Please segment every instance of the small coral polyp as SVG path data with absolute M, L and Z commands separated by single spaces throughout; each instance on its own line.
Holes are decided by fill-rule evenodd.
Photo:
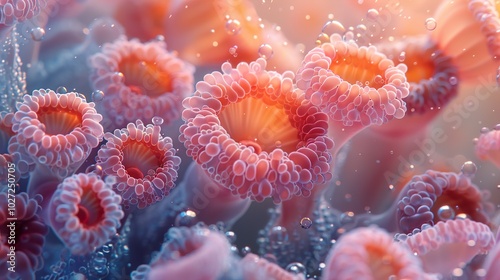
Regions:
M 419 114 L 423 114 L 431 110 L 438 112 L 439 109 L 447 105 L 457 94 L 459 81 L 457 68 L 453 63 L 451 57 L 447 56 L 440 50 L 435 42 L 427 36 L 419 36 L 415 37 L 409 37 L 395 43 L 379 45 L 377 46 L 380 51 L 388 56 L 393 62 L 402 61 L 407 65 L 408 69 L 406 76 L 410 85 L 410 92 L 408 96 L 402 100 L 406 101 L 407 110 L 406 115 Z
M 403 64 L 396 65 L 373 46 L 367 47 L 358 45 L 353 41 L 345 40 L 338 34 L 332 34 L 329 42 L 312 49 L 305 57 L 301 67 L 297 73 L 297 86 L 305 91 L 306 97 L 314 104 L 321 107 L 329 116 L 332 121 L 341 122 L 345 127 L 360 123 L 364 126 L 372 124 L 382 124 L 393 118 L 403 118 L 406 111 L 405 103 L 402 99 L 409 95 L 409 86 L 406 80 L 405 72 L 408 68 Z
M 409 233 L 425 224 L 432 225 L 440 221 L 444 221 L 449 219 L 462 218 L 466 217 L 474 221 L 489 225 L 490 221 L 488 212 L 491 207 L 487 201 L 483 198 L 483 194 L 479 188 L 471 182 L 470 178 L 461 173 L 459 174 L 451 172 L 440 172 L 429 170 L 425 174 L 414 176 L 410 182 L 403 188 L 397 200 L 397 207 L 396 214 L 400 232 Z
M 38 164 L 47 167 L 52 173 L 63 178 L 75 172 L 89 155 L 92 149 L 97 147 L 103 136 L 103 128 L 100 123 L 103 117 L 94 110 L 94 103 L 89 103 L 76 92 L 70 92 L 66 94 L 60 94 L 48 89 L 33 90 L 32 95 L 25 95 L 22 103 L 20 103 L 12 121 L 12 129 L 16 135 L 10 140 L 8 149 L 11 154 L 20 158 L 17 164 L 22 174 L 33 170 L 34 166 Z
M 2 279 L 35 279 L 35 272 L 43 268 L 44 262 L 42 255 L 45 237 L 48 231 L 47 227 L 39 216 L 39 213 L 41 209 L 36 199 L 29 198 L 26 193 L 19 193 L 14 196 L 6 194 L 8 193 L 3 191 L 0 196 L 0 268 L 2 271 Z M 11 212 L 9 204 L 13 201 L 15 201 L 15 211 Z M 7 269 L 14 263 L 15 269 L 15 273 Z M 14 254 L 14 262 L 8 262 L 13 260 L 9 256 Z M 11 251 L 13 246 L 16 251 Z M 17 218 L 12 221 L 11 218 Z M 13 212 L 16 216 L 11 215 Z
M 193 96 L 185 99 L 183 117 L 186 123 L 182 126 L 180 139 L 187 148 L 187 152 L 207 173 L 216 182 L 243 198 L 249 197 L 254 200 L 261 201 L 271 196 L 276 203 L 296 196 L 309 196 L 315 184 L 324 183 L 331 179 L 330 164 L 332 157 L 329 151 L 333 146 L 333 141 L 326 136 L 327 128 L 327 116 L 320 109 L 304 99 L 303 92 L 293 87 L 293 74 L 287 71 L 282 75 L 272 71 L 266 71 L 266 62 L 263 58 L 251 63 L 241 63 L 233 69 L 229 63 L 222 64 L 222 72 L 212 72 L 196 85 L 197 90 Z
M 499 168 L 500 168 L 500 125 L 496 125 L 495 129 L 486 131 L 480 135 L 476 143 L 475 150 L 476 154 L 480 159 L 489 161 Z
M 402 279 L 431 279 L 424 270 L 420 261 L 405 247 L 393 241 L 393 237 L 387 232 L 382 229 L 373 226 L 369 227 L 359 228 L 347 233 L 340 238 L 330 252 L 326 260 L 326 267 L 323 273 L 323 279 L 328 280 L 369 279 Z
M 454 63 L 458 68 L 460 72 L 460 77 L 463 81 L 470 82 L 477 81 L 477 78 L 482 77 L 495 72 L 499 68 L 500 52 L 500 19 L 498 9 L 493 0 L 446 0 L 441 3 L 434 16 L 437 23 L 436 28 L 429 34 L 443 52 L 447 55 L 453 58 Z
M 123 197 L 123 205 L 127 208 L 132 205 L 136 205 L 141 209 L 155 203 L 168 194 L 173 187 L 178 175 L 177 172 L 180 162 L 180 158 L 175 155 L 176 152 L 169 137 L 164 137 L 160 135 L 161 130 L 160 126 L 150 124 L 145 126 L 139 119 L 134 123 L 129 123 L 126 128 L 119 130 L 115 130 L 114 134 L 106 133 L 104 137 L 107 142 L 98 152 L 97 163 L 102 169 L 103 176 L 115 176 L 117 182 L 112 188 Z
M 142 43 L 136 39 L 128 40 L 122 37 L 111 43 L 105 44 L 101 52 L 90 57 L 89 64 L 92 72 L 90 78 L 94 90 L 101 90 L 104 94 L 104 99 L 98 105 L 98 110 L 103 114 L 106 130 L 111 131 L 117 128 L 122 128 L 128 123 L 139 119 L 148 124 L 154 116 L 162 117 L 167 124 L 178 118 L 181 110 L 181 100 L 193 92 L 193 79 L 194 67 L 178 58 L 175 54 L 167 51 L 165 41 L 154 41 Z
M 485 253 L 492 249 L 495 243 L 494 234 L 487 225 L 467 219 L 461 219 L 457 220 L 450 220 L 443 222 L 442 221 L 433 226 L 424 225 L 421 230 L 402 238 L 398 236 L 402 243 L 404 244 L 422 260 L 422 265 L 426 272 L 435 274 L 438 273 L 445 277 L 451 276 L 452 272 L 455 268 L 459 268 L 470 261 L 474 256 Z
M 67 178 L 59 185 L 51 200 L 49 207 L 49 214 L 51 226 L 54 231 L 70 251 L 73 255 L 84 255 L 92 252 L 98 247 L 106 243 L 115 234 L 120 226 L 120 221 L 124 214 L 120 207 L 121 197 L 114 192 L 111 187 L 94 174 L 78 174 Z
M 230 247 L 231 245 L 222 233 L 210 230 L 204 225 L 198 224 L 190 228 L 184 227 L 171 228 L 165 236 L 165 241 L 156 257 L 151 261 L 150 265 L 143 265 L 139 266 L 138 271 L 132 273 L 132 279 L 144 279 L 137 276 L 144 274 L 146 279 L 155 280 L 165 279 L 165 277 L 170 277 L 173 279 L 225 279 L 223 276 L 225 272 L 231 269 L 228 265 L 233 257 Z

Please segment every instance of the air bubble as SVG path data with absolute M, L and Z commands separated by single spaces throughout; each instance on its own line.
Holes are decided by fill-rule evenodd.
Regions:
M 437 212 L 438 218 L 443 221 L 455 219 L 455 211 L 451 207 L 447 205 L 444 205 L 440 207 Z
M 477 166 L 472 161 L 468 161 L 464 163 L 461 169 L 461 173 L 462 172 L 464 176 L 469 177 L 474 177 L 477 171 Z
M 66 94 L 68 92 L 66 87 L 61 86 L 57 88 L 56 91 L 57 93 L 62 94 Z
M 343 35 L 346 31 L 345 27 L 338 21 L 328 21 L 322 28 L 322 33 L 325 33 L 329 35 L 337 33 Z
M 93 102 L 99 102 L 103 100 L 104 98 L 104 92 L 100 90 L 97 90 L 92 93 L 92 98 Z
M 260 57 L 266 59 L 266 60 L 270 59 L 273 55 L 274 52 L 272 46 L 271 46 L 268 44 L 263 44 L 259 47 L 258 52 Z
M 321 44 L 330 42 L 330 38 L 328 34 L 324 33 L 320 33 L 317 38 L 316 40 L 316 44 L 318 45 L 322 45 Z
M 404 61 L 406 58 L 406 52 L 402 51 L 399 55 L 398 58 L 399 62 L 404 62 Z
M 458 79 L 454 76 L 453 76 L 449 78 L 449 83 L 454 86 L 458 84 Z
M 177 215 L 175 220 L 174 224 L 176 227 L 183 226 L 190 227 L 194 225 L 198 222 L 197 216 L 195 212 L 191 210 L 187 210 L 182 212 Z
M 231 19 L 227 21 L 225 25 L 226 30 L 230 35 L 234 35 L 238 34 L 241 30 L 241 23 L 237 20 Z
M 271 229 L 269 239 L 272 244 L 275 244 L 280 245 L 288 241 L 288 234 L 286 228 L 280 226 L 276 226 Z
M 300 222 L 301 227 L 305 229 L 309 229 L 312 225 L 312 220 L 309 218 L 307 217 L 305 217 L 301 219 Z
M 93 164 L 89 166 L 88 166 L 85 171 L 85 173 L 94 173 L 99 175 L 102 174 L 102 170 L 103 170 L 101 166 L 102 165 L 97 164 Z
M 246 246 L 241 249 L 241 253 L 244 257 L 245 256 L 250 253 L 251 253 L 251 248 L 248 246 Z
M 297 262 L 293 262 L 293 263 L 288 264 L 285 269 L 289 272 L 296 275 L 303 274 L 305 277 L 306 273 L 306 269 L 305 266 L 301 263 Z
M 235 46 L 230 47 L 229 49 L 229 53 L 232 55 L 234 56 L 232 57 L 236 57 L 238 56 L 237 52 L 238 48 L 239 47 L 235 45 Z
M 36 27 L 31 30 L 31 36 L 34 41 L 42 41 L 44 37 L 45 33 L 45 30 L 41 27 Z
M 437 23 L 435 19 L 433 18 L 427 18 L 425 22 L 425 26 L 427 30 L 432 31 L 436 29 L 437 25 Z
M 368 10 L 366 15 L 368 19 L 370 19 L 375 21 L 379 15 L 379 12 L 377 10 L 372 8 Z

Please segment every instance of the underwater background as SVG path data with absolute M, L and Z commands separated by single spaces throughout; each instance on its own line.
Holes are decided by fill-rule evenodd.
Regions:
M 203 0 L 0 0 L 0 279 L 472 279 L 500 279 L 500 179 L 497 174 L 500 167 L 500 0 Z

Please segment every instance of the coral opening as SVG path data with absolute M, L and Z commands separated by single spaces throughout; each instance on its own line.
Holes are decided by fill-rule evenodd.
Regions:
M 295 150 L 299 141 L 297 129 L 292 126 L 284 109 L 277 106 L 271 105 L 263 99 L 249 97 L 237 103 L 233 103 L 226 106 L 219 115 L 222 126 L 236 142 L 249 146 L 253 146 L 256 152 L 260 150 L 270 152 L 279 147 L 286 152 L 291 152 Z
M 135 56 L 131 56 L 121 61 L 118 67 L 119 71 L 125 76 L 125 83 L 134 93 L 151 97 L 157 97 L 165 93 L 172 92 L 173 89 L 170 75 L 159 67 L 155 61 L 148 61 L 142 60 Z
M 84 228 L 91 228 L 99 224 L 104 218 L 104 210 L 101 205 L 101 199 L 95 195 L 95 194 L 91 189 L 93 185 L 88 185 L 83 187 L 84 193 L 82 194 L 80 204 L 78 204 L 78 213 L 77 211 L 76 216 Z
M 391 279 L 391 276 L 398 275 L 400 270 L 403 268 L 398 262 L 395 256 L 388 253 L 386 248 L 381 247 L 380 244 L 366 244 L 366 250 L 368 254 L 368 265 L 372 271 L 373 279 Z
M 358 57 L 353 57 L 349 55 L 343 57 L 339 52 L 337 57 L 332 63 L 329 68 L 332 72 L 340 76 L 344 80 L 352 84 L 358 84 L 362 86 L 368 86 L 377 89 L 381 87 L 385 84 L 384 73 L 386 71 L 381 71 L 379 68 L 379 64 L 369 60 L 363 57 L 359 59 Z
M 145 145 L 141 143 L 134 141 L 130 141 L 125 143 L 123 149 L 123 164 L 128 174 L 132 177 L 138 179 L 142 179 L 146 175 L 151 172 L 155 172 L 157 168 L 161 166 L 160 156 L 155 153 L 152 148 Z
M 48 107 L 50 108 L 42 108 L 37 112 L 38 118 L 41 123 L 45 125 L 45 133 L 49 135 L 56 135 L 60 134 L 64 135 L 68 134 L 76 128 L 81 126 L 82 121 L 82 117 L 80 114 L 70 110 L 62 110 L 58 108 L 57 109 Z

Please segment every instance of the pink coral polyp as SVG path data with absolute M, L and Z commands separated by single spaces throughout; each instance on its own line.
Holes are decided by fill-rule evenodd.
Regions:
M 37 15 L 45 6 L 47 0 L 5 0 L 0 2 L 0 25 L 11 26 L 15 25 L 16 23 L 21 22 L 27 19 L 30 19 Z
M 38 214 L 42 210 L 35 199 L 30 199 L 26 193 L 22 193 L 14 195 L 1 192 L 0 195 L 0 268 L 2 271 L 2 279 L 35 279 L 35 272 L 43 268 L 43 264 L 42 249 L 44 245 L 47 228 Z M 12 245 L 15 249 L 14 254 L 15 272 L 9 271 L 8 268 L 12 266 L 7 262 L 12 260 L 8 254 L 12 254 L 11 249 Z M 13 212 L 7 208 L 15 201 L 15 211 Z M 17 218 L 11 221 L 10 218 Z M 12 235 L 16 238 L 11 239 Z M 10 243 L 12 240 L 16 243 Z
M 479 188 L 473 184 L 467 176 L 450 172 L 440 172 L 429 170 L 424 174 L 413 177 L 411 181 L 406 185 L 399 196 L 397 204 L 397 220 L 401 231 L 407 233 L 411 232 L 414 228 L 419 228 L 424 224 L 434 224 L 442 220 L 451 219 L 465 215 L 475 221 L 489 225 L 490 219 L 486 212 L 489 206 L 483 197 L 483 194 Z M 443 206 L 451 209 L 453 214 L 448 217 L 440 217 L 439 212 Z
M 177 172 L 180 162 L 180 158 L 175 155 L 175 150 L 169 137 L 164 137 L 160 135 L 161 129 L 159 126 L 145 125 L 139 120 L 134 123 L 129 123 L 126 128 L 119 130 L 115 130 L 114 134 L 106 133 L 104 137 L 107 142 L 98 152 L 97 160 L 97 164 L 101 166 L 103 174 L 116 176 L 116 183 L 112 188 L 122 196 L 125 207 L 132 205 L 136 205 L 141 209 L 157 202 L 170 192 L 178 175 Z
M 139 119 L 146 123 L 150 122 L 151 118 L 155 116 L 162 117 L 167 124 L 178 118 L 182 107 L 181 100 L 193 92 L 193 79 L 194 67 L 177 58 L 175 54 L 167 51 L 165 42 L 157 41 L 142 43 L 136 39 L 127 40 L 123 37 L 110 44 L 105 44 L 102 51 L 89 58 L 89 64 L 92 71 L 90 79 L 94 89 L 104 92 L 104 98 L 97 108 L 105 117 L 106 127 L 115 128 L 122 128 L 128 123 Z
M 326 268 L 323 273 L 323 279 L 330 280 L 365 279 L 398 279 L 430 279 L 424 271 L 420 260 L 413 255 L 411 251 L 397 243 L 394 242 L 391 235 L 383 230 L 372 226 L 373 227 L 358 228 L 342 236 L 331 250 L 326 260 Z
M 490 161 L 495 164 L 500 169 L 500 127 L 498 124 L 494 130 L 490 130 L 486 132 L 481 134 L 477 141 L 475 148 L 476 155 L 481 159 Z
M 124 215 L 120 205 L 121 199 L 108 185 L 94 174 L 78 174 L 67 178 L 59 185 L 57 191 L 55 192 L 49 205 L 51 227 L 74 255 L 84 255 L 90 253 L 97 247 L 101 246 L 112 237 L 120 226 L 120 220 Z
M 396 66 L 373 46 L 367 47 L 363 46 L 359 47 L 354 41 L 344 41 L 339 34 L 333 34 L 330 38 L 330 42 L 321 45 L 311 50 L 304 59 L 301 67 L 297 73 L 297 86 L 305 91 L 306 97 L 314 104 L 321 107 L 329 116 L 331 120 L 340 122 L 345 126 L 351 126 L 358 122 L 366 126 L 372 124 L 382 124 L 393 118 L 399 119 L 404 117 L 406 110 L 405 103 L 402 99 L 409 95 L 409 85 L 405 77 L 406 65 L 400 64 Z
M 54 173 L 60 176 L 65 177 L 75 171 L 89 155 L 93 148 L 97 147 L 103 136 L 103 128 L 100 123 L 103 117 L 94 110 L 94 103 L 88 103 L 75 92 L 70 92 L 66 94 L 59 94 L 51 90 L 40 89 L 33 91 L 32 95 L 25 95 L 23 102 L 18 105 L 18 110 L 14 115 L 12 129 L 16 134 L 10 141 L 8 149 L 12 155 L 18 155 L 21 159 L 19 166 L 25 173 L 28 166 L 39 164 L 46 166 Z
M 449 220 L 445 222 L 439 222 L 433 226 L 424 226 L 421 232 L 416 233 L 407 237 L 403 242 L 422 260 L 424 269 L 429 273 L 440 273 L 444 276 L 451 274 L 453 269 L 459 267 L 468 262 L 475 256 L 481 253 L 485 253 L 493 247 L 495 243 L 494 235 L 487 225 L 467 219 L 462 220 Z
M 315 184 L 324 183 L 332 177 L 330 170 L 331 155 L 329 151 L 333 146 L 333 141 L 327 137 L 327 116 L 304 98 L 303 92 L 293 87 L 293 74 L 287 71 L 282 75 L 275 72 L 265 70 L 266 63 L 263 58 L 249 64 L 241 63 L 234 69 L 229 63 L 222 64 L 222 72 L 214 72 L 205 76 L 203 81 L 199 82 L 194 96 L 185 99 L 183 117 L 186 123 L 182 126 L 180 139 L 187 148 L 187 152 L 206 172 L 215 181 L 243 198 L 249 197 L 259 202 L 270 196 L 277 203 L 297 195 L 309 196 Z

